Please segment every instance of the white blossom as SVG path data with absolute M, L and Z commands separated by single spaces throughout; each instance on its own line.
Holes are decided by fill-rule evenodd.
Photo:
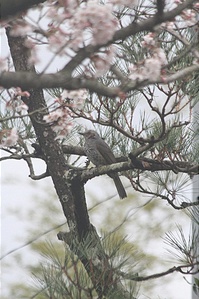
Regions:
M 160 48 L 155 48 L 153 54 L 150 58 L 145 59 L 145 60 L 142 64 L 138 65 L 136 65 L 132 64 L 129 68 L 130 73 L 129 78 L 132 80 L 142 81 L 145 80 L 149 80 L 153 79 L 155 81 L 159 79 L 161 75 L 161 70 L 163 65 L 167 64 L 167 59 L 165 54 L 163 50 Z
M 143 37 L 143 41 L 141 43 L 143 47 L 152 47 L 150 46 L 154 47 L 156 44 L 155 35 L 156 34 L 151 32 L 149 33 Z
M 80 29 L 83 30 L 87 28 L 91 28 L 92 34 L 92 44 L 103 44 L 107 42 L 112 39 L 113 36 L 118 27 L 118 22 L 116 18 L 114 16 L 112 12 L 112 6 L 107 4 L 108 5 L 101 5 L 99 4 L 95 1 L 88 1 L 87 6 L 85 7 L 79 7 L 76 12 L 74 16 L 73 24 L 74 28 Z
M 6 130 L 0 133 L 0 136 L 3 135 L 1 139 L 1 141 L 0 148 L 7 147 L 11 147 L 15 145 L 19 137 L 17 131 L 17 130 L 15 127 L 10 130 Z
M 114 46 L 111 46 L 103 53 L 96 54 L 91 57 L 91 61 L 93 62 L 95 69 L 95 77 L 97 77 L 101 76 L 107 72 L 110 68 L 111 64 L 112 64 L 116 53 L 115 48 Z
M 52 130 L 57 134 L 56 139 L 60 139 L 66 137 L 71 130 L 71 129 L 73 126 L 72 119 L 70 115 L 70 110 L 66 107 L 61 107 L 49 113 L 49 114 L 44 116 L 43 119 L 46 123 L 50 123 L 51 125 Z
M 77 109 L 80 110 L 83 108 L 84 104 L 85 101 L 88 95 L 87 91 L 84 89 L 81 89 L 77 90 L 71 90 L 73 91 L 64 90 L 61 95 L 61 98 L 63 101 L 68 98 L 68 99 L 72 100 L 71 105 L 72 107 Z

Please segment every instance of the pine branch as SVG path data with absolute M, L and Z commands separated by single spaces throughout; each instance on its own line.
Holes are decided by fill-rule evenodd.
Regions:
M 126 279 L 128 279 L 136 281 L 145 281 L 158 278 L 163 277 L 167 275 L 171 274 L 175 272 L 178 272 L 184 274 L 194 274 L 198 273 L 198 270 L 193 270 L 195 266 L 199 265 L 199 262 L 196 262 L 192 264 L 188 264 L 179 266 L 175 266 L 165 271 L 158 273 L 153 274 L 148 276 L 142 276 L 144 277 L 132 275 L 131 274 L 129 275 L 125 273 L 121 272 L 119 272 L 121 276 L 125 278 Z M 187 269 L 186 271 L 183 269 Z

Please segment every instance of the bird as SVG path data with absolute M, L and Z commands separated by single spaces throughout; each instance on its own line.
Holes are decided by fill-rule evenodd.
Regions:
M 80 132 L 79 134 L 83 135 L 85 139 L 85 143 L 84 146 L 85 152 L 88 158 L 95 166 L 108 165 L 117 162 L 115 157 L 111 149 L 107 143 L 102 139 L 96 131 L 92 130 L 88 130 L 84 132 Z M 123 185 L 117 173 L 111 173 L 113 174 L 109 174 L 109 175 L 113 180 L 115 184 L 117 191 L 119 195 L 120 199 L 127 197 L 127 195 Z

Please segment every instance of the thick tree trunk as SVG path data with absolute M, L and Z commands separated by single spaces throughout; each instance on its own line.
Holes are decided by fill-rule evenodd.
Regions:
M 92 281 L 95 288 L 100 298 L 111 290 L 115 290 L 118 286 L 118 292 L 121 294 L 125 293 L 119 283 L 118 279 L 113 280 L 113 271 L 108 263 L 108 261 L 100 242 L 100 239 L 96 232 L 94 227 L 90 223 L 85 199 L 84 184 L 81 179 L 81 173 L 77 173 L 73 170 L 69 170 L 60 144 L 55 139 L 55 135 L 50 126 L 47 126 L 43 121 L 43 117 L 48 111 L 43 92 L 41 89 L 29 89 L 30 97 L 21 99 L 29 106 L 29 112 L 38 111 L 30 116 L 39 144 L 40 148 L 45 160 L 49 174 L 52 178 L 56 191 L 62 206 L 65 217 L 66 217 L 70 232 L 70 237 L 66 238 L 64 233 L 59 233 L 58 238 L 66 242 L 74 253 L 78 255 Z M 28 71 L 35 72 L 35 68 L 28 63 L 28 57 L 29 53 L 24 45 L 25 38 L 21 37 L 13 37 L 9 35 L 10 29 L 7 29 L 6 31 L 12 57 L 16 71 Z M 89 243 L 88 253 L 84 253 L 85 248 L 81 251 L 81 247 L 88 239 Z M 121 298 L 128 298 L 126 295 Z

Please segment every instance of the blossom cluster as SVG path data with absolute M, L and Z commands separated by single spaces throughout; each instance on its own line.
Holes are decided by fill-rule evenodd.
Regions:
M 64 90 L 62 93 L 60 98 L 59 99 L 59 103 L 65 104 L 65 101 L 69 100 L 68 101 L 67 105 L 73 108 L 73 109 L 82 110 L 85 101 L 88 95 L 87 91 L 84 89 L 81 89 L 77 90 L 70 90 L 72 91 Z
M 24 113 L 24 112 L 27 113 L 28 107 L 21 99 L 21 97 L 26 97 L 27 99 L 30 95 L 28 91 L 23 91 L 19 87 L 8 90 L 7 91 L 9 98 L 8 100 L 5 100 L 5 105 L 6 109 L 13 112 L 14 114 L 17 113 L 20 115 Z M 6 147 L 10 147 L 14 146 L 17 142 L 19 137 L 18 135 L 17 128 L 13 127 L 12 129 L 3 129 L 0 133 L 0 148 Z
M 51 125 L 52 129 L 56 134 L 56 139 L 62 139 L 66 137 L 70 132 L 73 126 L 73 110 L 81 110 L 83 107 L 85 99 L 87 94 L 85 90 L 81 89 L 79 90 L 71 90 L 73 91 L 64 90 L 60 96 L 60 97 L 56 98 L 55 101 L 56 106 L 54 110 L 49 113 L 49 114 L 44 116 L 43 119 L 45 122 Z
M 63 138 L 68 135 L 68 134 L 73 126 L 72 119 L 70 115 L 70 110 L 66 107 L 60 107 L 62 108 L 57 108 L 56 110 L 51 112 L 43 117 L 43 120 L 51 125 L 52 129 L 56 134 L 56 139 L 60 139 Z
M 196 12 L 199 8 L 199 3 L 197 2 L 195 3 L 193 3 L 193 9 L 189 9 L 183 10 L 181 14 L 180 13 L 181 21 L 178 16 L 175 19 L 175 23 L 178 24 L 178 27 L 189 27 L 197 24 L 198 20 L 197 19 L 197 14 Z M 183 0 L 176 0 L 171 4 L 175 7 L 184 2 Z M 179 23 L 180 21 L 181 25 Z
M 64 49 L 66 45 L 75 52 L 84 45 L 90 43 L 96 45 L 104 44 L 112 39 L 113 36 L 118 27 L 118 22 L 116 18 L 113 14 L 112 5 L 108 4 L 106 5 L 102 5 L 97 1 L 92 1 L 90 0 L 80 6 L 70 5 L 63 8 L 60 5 L 59 9 L 60 13 L 58 13 L 57 8 L 53 6 L 53 7 L 49 9 L 48 16 L 53 20 L 49 25 L 48 35 L 49 47 L 59 53 L 59 55 L 65 54 Z
M 47 40 L 49 50 L 55 52 L 55 56 L 66 56 L 70 59 L 76 51 L 88 44 L 97 45 L 105 45 L 110 42 L 114 35 L 121 25 L 117 18 L 115 13 L 120 6 L 132 8 L 138 5 L 138 0 L 105 0 L 103 4 L 100 0 L 77 1 L 67 0 L 58 0 L 55 6 L 55 1 L 48 0 L 49 7 L 46 13 L 48 21 L 48 26 L 44 28 L 42 24 L 39 29 L 33 24 L 26 23 L 25 19 L 16 21 L 12 29 L 12 35 L 25 35 L 35 31 L 42 33 Z M 148 58 L 142 63 L 138 65 L 132 65 L 130 68 L 131 73 L 129 77 L 133 80 L 144 80 L 153 74 L 154 80 L 160 77 L 161 67 L 165 64 L 166 58 L 162 50 L 157 47 L 154 37 L 154 33 L 149 33 L 143 40 L 142 45 L 149 48 L 152 54 L 150 58 Z M 97 77 L 104 75 L 109 70 L 110 66 L 117 54 L 113 45 L 99 50 L 91 55 L 84 63 L 87 63 L 86 70 L 88 70 L 88 64 L 90 61 L 95 71 L 90 71 L 89 75 Z M 185 9 L 180 16 L 180 20 L 188 26 L 193 25 L 196 20 L 196 13 L 190 9 Z M 31 50 L 30 63 L 38 63 L 39 59 L 35 40 L 27 39 L 25 46 Z M 179 0 L 173 2 L 167 1 L 166 6 L 170 5 L 173 7 L 178 5 L 183 1 Z M 179 17 L 172 22 L 165 23 L 172 28 L 179 22 Z
M 90 59 L 94 67 L 94 75 L 95 77 L 99 77 L 105 74 L 109 69 L 114 60 L 114 58 L 116 54 L 116 48 L 112 45 L 104 50 L 103 52 L 94 54 L 90 57 Z
M 37 24 L 26 19 L 22 19 L 16 20 L 13 24 L 11 32 L 12 36 L 22 36 L 26 35 L 31 36 L 33 32 L 41 33 L 47 41 L 49 50 L 54 52 L 60 56 L 66 55 L 66 56 L 70 57 L 72 51 L 77 51 L 82 47 L 89 44 L 96 45 L 104 45 L 112 39 L 117 29 L 119 29 L 120 25 L 116 16 L 115 15 L 115 7 L 124 6 L 132 8 L 136 6 L 139 0 L 108 0 L 103 3 L 99 0 L 78 1 L 66 0 L 60 0 L 56 1 L 50 0 L 48 2 L 49 7 L 46 13 L 45 12 L 48 22 L 48 26 L 41 24 L 40 23 L 37 29 Z M 30 63 L 38 63 L 39 59 L 37 53 L 34 43 L 37 44 L 37 37 L 34 42 L 28 41 L 25 46 L 27 46 L 31 51 L 31 55 Z M 108 56 L 106 60 L 108 62 Z
M 17 131 L 17 130 L 15 127 L 11 129 L 12 130 L 6 129 L 1 131 L 0 134 L 0 148 L 9 147 L 10 147 L 14 146 L 17 142 L 19 137 Z
M 151 79 L 156 80 L 160 79 L 162 67 L 166 64 L 167 64 L 167 60 L 165 52 L 161 48 L 157 46 L 155 39 L 155 33 L 149 33 L 144 37 L 142 42 L 142 46 L 148 48 L 150 51 L 151 55 L 143 61 L 137 64 L 131 64 L 129 67 L 129 73 L 130 71 L 129 78 L 138 82 Z
M 196 18 L 196 14 L 193 10 L 189 9 L 188 9 L 184 11 L 183 11 L 181 15 L 181 16 L 183 20 L 185 25 L 187 26 L 191 26 L 195 25 L 197 21 Z
M 9 100 L 6 102 L 6 106 L 7 110 L 8 110 L 19 113 L 20 114 L 27 111 L 28 110 L 28 106 L 21 100 L 21 97 L 25 97 L 28 98 L 30 97 L 30 93 L 27 91 L 22 91 L 21 88 L 18 87 L 14 89 L 8 91 L 9 96 Z

